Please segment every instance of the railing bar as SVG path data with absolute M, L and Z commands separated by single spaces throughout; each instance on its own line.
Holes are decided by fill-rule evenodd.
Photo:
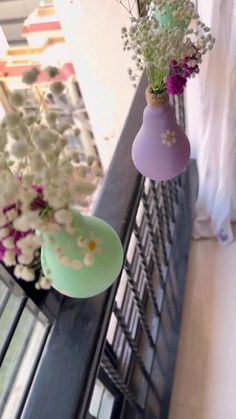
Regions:
M 20 319 L 24 309 L 26 305 L 27 299 L 26 297 L 22 297 L 16 313 L 15 314 L 12 322 L 9 328 L 2 345 L 1 344 L 0 355 L 0 366 L 1 366 L 3 362 L 9 346 L 13 337 L 15 331 Z
M 170 181 L 168 182 L 167 183 L 167 193 L 169 201 L 170 207 L 171 217 L 173 224 L 175 221 L 175 213 L 174 200 L 173 189 L 173 185 L 171 181 Z
M 151 379 L 151 377 L 146 368 L 141 356 L 139 352 L 136 344 L 132 338 L 130 333 L 124 320 L 122 315 L 121 313 L 115 302 L 113 310 L 116 316 L 121 325 L 123 331 L 129 344 L 132 351 L 134 357 L 144 377 L 148 383 L 152 391 L 159 402 L 160 402 L 161 399 L 156 388 Z
M 6 306 L 11 295 L 11 293 L 9 289 L 6 289 L 1 299 L 0 304 L 0 319 L 2 315 Z
M 36 318 L 33 318 L 31 322 L 27 333 L 23 341 L 19 352 L 15 361 L 15 364 L 12 372 L 8 381 L 8 383 L 4 390 L 3 394 L 1 395 L 0 402 L 0 418 L 5 407 L 7 400 L 12 388 L 20 366 L 25 354 L 25 351 L 27 347 L 31 337 L 32 332 L 36 322 Z
M 153 227 L 152 222 L 148 208 L 147 196 L 143 191 L 143 200 L 144 210 L 147 222 L 147 224 L 149 229 L 149 233 L 151 240 L 153 251 L 153 256 L 154 262 L 156 266 L 159 275 L 161 286 L 163 287 L 165 286 L 164 281 L 162 267 L 159 259 L 158 250 L 156 242 L 156 239 L 153 232 Z
M 123 313 L 125 313 L 124 315 L 127 322 L 130 325 L 132 319 L 133 303 L 132 294 L 127 280 L 126 288 L 125 289 L 124 298 L 120 308 Z M 126 302 L 124 305 L 124 301 Z
M 145 254 L 148 252 L 149 247 L 152 247 L 151 237 L 149 232 L 149 228 L 146 221 L 146 216 L 144 212 L 144 216 L 139 227 L 138 226 L 140 238 L 142 238 L 143 247 Z M 153 254 L 153 248 L 151 251 L 151 254 Z
M 165 223 L 167 230 L 167 235 L 169 243 L 172 244 L 172 239 L 171 235 L 170 222 L 168 215 L 169 212 L 168 207 L 168 203 L 166 193 L 166 187 L 164 182 L 161 182 L 161 186 L 162 196 L 163 201 L 162 212 L 164 217 Z
M 40 361 L 43 350 L 49 334 L 50 328 L 49 324 L 45 329 L 44 335 L 39 349 L 38 350 L 37 356 L 35 357 L 34 362 L 31 369 L 31 372 L 28 378 L 27 383 L 24 388 L 23 392 L 21 396 L 21 400 L 19 404 L 15 415 L 15 419 L 21 419 L 22 417 L 22 412 L 24 408 L 25 403 L 29 393 L 30 388 L 32 384 L 37 368 Z
M 174 193 L 176 205 L 180 204 L 179 203 L 179 195 L 178 184 L 178 180 L 179 179 L 175 178 L 173 183 L 174 187 Z
M 156 214 L 158 229 L 158 234 L 161 246 L 165 264 L 167 267 L 168 263 L 168 259 L 165 241 L 163 233 L 163 228 L 162 230 L 160 215 L 160 211 L 157 198 L 157 191 L 155 186 L 155 182 L 151 181 L 151 185 L 154 201 Z
M 140 300 L 137 288 L 135 282 L 133 278 L 132 272 L 128 263 L 127 261 L 125 267 L 128 276 L 129 282 L 130 285 L 133 292 L 135 301 L 137 306 L 140 318 L 140 321 L 144 330 L 145 331 L 149 341 L 151 347 L 155 348 L 155 344 L 150 330 L 148 324 L 145 314 L 143 306 L 143 302 Z
M 153 288 L 152 282 L 146 261 L 145 255 L 143 247 L 141 243 L 141 239 L 138 231 L 138 227 L 136 226 L 135 225 L 134 230 L 137 240 L 137 247 L 139 251 L 141 262 L 146 280 L 147 289 L 153 305 L 156 315 L 159 317 L 160 314 L 156 299 L 155 292 Z
M 143 413 L 143 409 L 136 400 L 135 396 L 132 393 L 127 385 L 124 381 L 120 376 L 120 375 L 114 367 L 108 357 L 104 354 L 101 363 L 101 365 L 104 370 L 121 393 L 130 404 L 130 405 L 134 407 L 138 412 Z

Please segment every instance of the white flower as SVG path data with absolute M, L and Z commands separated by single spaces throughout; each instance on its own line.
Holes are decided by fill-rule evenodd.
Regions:
M 42 276 L 39 281 L 35 284 L 36 289 L 41 290 L 39 289 L 49 290 L 51 288 L 52 282 L 50 279 L 44 276 Z
M 5 251 L 3 259 L 4 264 L 8 267 L 13 266 L 17 265 L 16 264 L 16 256 L 14 251 L 8 250 L 6 251 Z
M 17 264 L 14 269 L 14 274 L 17 278 L 22 279 L 28 282 L 34 281 L 35 279 L 35 274 L 33 270 L 34 269 L 27 268 L 26 266 L 19 264 Z
M 6 249 L 11 249 L 15 247 L 14 239 L 11 235 L 10 237 L 4 238 L 2 241 L 2 243 Z
M 14 208 L 9 209 L 7 212 L 6 210 L 6 215 L 9 222 L 12 222 L 18 215 L 18 213 L 16 209 Z
M 174 144 L 176 143 L 175 131 L 167 130 L 165 133 L 161 134 L 162 140 L 162 144 L 167 146 L 170 147 Z
M 41 156 L 41 154 L 37 152 L 35 152 L 31 157 L 31 168 L 33 172 L 37 174 L 41 174 L 40 172 L 42 171 L 45 166 L 45 163 Z
M 37 144 L 38 150 L 44 153 L 47 153 L 51 151 L 52 145 L 50 141 L 47 137 L 43 136 L 42 136 L 37 139 Z
M 53 233 L 61 231 L 61 227 L 56 223 L 50 222 L 52 221 L 48 222 L 47 220 L 41 220 L 41 221 L 38 226 L 38 230 L 40 230 L 42 232 L 49 233 Z
M 13 106 L 18 107 L 22 106 L 24 102 L 24 95 L 23 93 L 19 91 L 15 91 L 15 93 L 14 91 L 10 97 L 10 101 Z
M 1 211 L 0 213 L 0 227 L 5 225 L 7 222 L 7 220 L 5 214 L 4 215 Z
M 18 158 L 16 159 L 21 159 L 26 157 L 28 153 L 28 146 L 26 141 L 20 140 L 21 141 L 17 141 L 16 143 L 12 145 L 11 150 L 11 154 L 12 156 Z
M 26 232 L 30 230 L 31 229 L 36 229 L 40 222 L 40 220 L 39 211 L 29 211 L 24 213 L 15 220 L 14 220 L 13 224 L 15 229 L 22 232 Z
M 39 74 L 40 73 L 38 69 L 34 67 L 30 68 L 32 69 L 26 71 L 23 75 L 22 79 L 23 83 L 30 85 L 31 85 L 36 81 Z
M 7 236 L 8 236 L 10 230 L 8 229 L 10 228 L 5 227 L 4 228 L 0 228 L 0 240 Z
M 60 224 L 70 225 L 72 223 L 73 219 L 73 215 L 71 211 L 66 209 L 60 209 L 55 212 L 55 220 Z
M 20 185 L 18 181 L 11 176 L 7 176 L 4 180 L 0 185 L 1 194 L 0 197 L 1 201 L 1 205 L 4 207 L 5 206 L 10 205 L 15 202 L 18 198 L 19 189 Z
M 30 265 L 28 264 L 32 263 L 33 259 L 34 259 L 34 255 L 31 253 L 27 251 L 28 252 L 26 252 L 22 254 L 17 257 L 19 263 L 25 265 Z
M 63 91 L 65 87 L 64 84 L 59 81 L 54 81 L 56 82 L 51 83 L 50 87 L 50 91 L 55 95 L 60 95 Z
M 32 253 L 42 245 L 42 238 L 33 234 L 28 234 L 26 237 L 22 238 L 17 241 L 17 247 L 22 250 L 23 253 Z

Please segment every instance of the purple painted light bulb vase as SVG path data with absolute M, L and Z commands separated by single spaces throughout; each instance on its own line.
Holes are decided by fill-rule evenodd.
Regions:
M 134 164 L 139 172 L 144 176 L 156 181 L 166 181 L 176 177 L 183 171 L 189 161 L 190 153 L 190 144 L 188 139 L 185 134 L 176 121 L 174 108 L 169 103 L 169 97 L 166 95 L 157 95 L 152 92 L 150 86 L 146 90 L 147 105 L 144 111 L 143 119 L 143 123 L 134 141 L 132 149 L 132 157 Z

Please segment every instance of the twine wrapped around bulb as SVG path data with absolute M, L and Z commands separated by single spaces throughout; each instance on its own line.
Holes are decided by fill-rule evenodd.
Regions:
M 169 97 L 167 94 L 157 95 L 153 92 L 150 85 L 146 88 L 145 95 L 147 103 L 153 107 L 157 108 L 162 107 L 168 104 L 169 104 Z

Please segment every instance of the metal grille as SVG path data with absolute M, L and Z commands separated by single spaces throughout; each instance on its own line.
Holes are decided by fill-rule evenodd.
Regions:
M 156 183 L 148 179 L 142 180 L 139 192 L 134 203 L 133 219 L 129 221 L 132 227 L 123 270 L 121 275 L 119 287 L 116 296 L 107 335 L 107 345 L 102 359 L 100 375 L 108 377 L 115 387 L 116 398 L 121 398 L 122 402 L 118 404 L 119 412 L 114 408 L 113 412 L 109 417 L 141 417 L 151 414 L 155 414 L 154 418 L 161 417 L 164 405 L 168 400 L 171 383 L 163 383 L 163 378 L 168 372 L 168 359 L 161 359 L 160 352 L 168 353 L 170 343 L 167 336 L 170 331 L 175 333 L 175 319 L 179 317 L 178 286 L 176 280 L 175 264 L 174 260 L 175 254 L 173 250 L 180 239 L 177 235 L 183 208 L 187 204 L 186 195 L 187 187 L 186 182 L 187 178 L 186 173 L 176 179 L 168 182 Z M 172 103 L 176 106 L 176 115 L 179 122 L 184 126 L 184 119 L 183 98 Z M 168 326 L 164 325 L 162 318 L 166 309 Z M 185 228 L 189 229 L 189 221 L 186 215 L 185 222 Z M 173 364 L 171 366 L 173 375 Z
M 48 325 L 46 320 L 32 304 L 19 288 L 17 293 L 9 289 L 2 277 L 0 277 L 0 417 L 3 419 L 11 419 L 20 417 L 31 384 L 45 343 L 48 332 Z
M 158 375 L 164 374 L 164 367 L 158 355 L 158 338 L 161 325 L 161 318 L 165 300 L 167 287 L 172 286 L 169 273 L 172 262 L 172 245 L 175 240 L 177 221 L 179 217 L 178 211 L 183 193 L 182 178 L 178 180 L 157 184 L 149 180 L 144 181 L 140 194 L 139 202 L 133 223 L 133 227 L 124 267 L 114 306 L 107 337 L 110 348 L 106 350 L 102 362 L 102 368 L 115 385 L 118 392 L 124 397 L 123 416 L 118 417 L 125 417 L 129 414 L 140 414 L 144 417 L 147 404 L 147 398 L 150 392 L 155 412 L 162 403 L 163 397 L 158 388 L 158 379 L 152 375 L 154 359 L 158 362 Z M 171 289 L 171 301 L 168 301 L 169 307 L 169 320 L 173 324 L 178 307 L 175 300 L 175 290 Z

